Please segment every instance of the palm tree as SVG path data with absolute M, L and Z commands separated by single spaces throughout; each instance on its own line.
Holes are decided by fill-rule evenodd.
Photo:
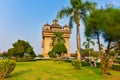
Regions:
M 58 32 L 54 32 L 54 36 L 52 38 L 52 46 L 53 44 L 52 52 L 56 52 L 54 53 L 59 55 L 59 57 L 57 56 L 59 58 L 59 62 L 61 58 L 61 54 L 67 53 L 67 49 L 64 43 L 65 43 L 65 41 L 63 37 L 62 38 L 63 34 L 64 33 Z
M 69 27 L 72 28 L 73 26 L 73 21 L 76 25 L 76 34 L 77 48 L 77 61 L 78 59 L 81 63 L 81 56 L 80 51 L 81 47 L 80 36 L 80 20 L 82 19 L 84 21 L 87 15 L 90 10 L 94 9 L 96 4 L 91 2 L 89 2 L 87 1 L 83 3 L 82 0 L 70 0 L 70 3 L 71 7 L 64 7 L 58 12 L 57 17 L 59 18 L 63 18 L 65 16 L 70 18 L 69 21 Z
M 87 50 L 88 48 L 89 60 L 90 58 L 90 45 L 91 43 L 94 47 L 95 44 L 94 41 L 91 40 L 91 38 L 86 38 L 86 42 L 83 43 L 83 47 L 84 45 Z
M 65 43 L 65 41 L 63 37 L 62 38 L 63 33 L 59 32 L 55 32 L 53 37 L 52 38 L 52 44 L 53 46 L 59 43 Z

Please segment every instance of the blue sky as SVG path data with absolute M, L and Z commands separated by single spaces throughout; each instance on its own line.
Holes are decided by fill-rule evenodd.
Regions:
M 7 51 L 7 49 L 11 48 L 13 43 L 17 41 L 19 39 L 24 40 L 29 42 L 34 49 L 35 53 L 39 54 L 42 53 L 41 40 L 42 42 L 42 28 L 47 22 L 50 24 L 52 24 L 52 22 L 56 17 L 57 13 L 63 6 L 65 7 L 70 5 L 69 2 L 69 0 L 0 0 L 0 52 Z M 120 6 L 120 0 L 91 0 L 98 3 L 98 7 L 106 5 L 104 4 L 106 3 L 112 3 L 117 6 Z M 71 46 L 71 52 L 75 52 L 76 48 L 76 40 L 75 33 L 76 29 L 74 27 L 73 29 L 70 40 Z M 84 26 L 81 22 L 81 38 L 82 42 L 86 40 L 85 39 L 83 32 L 84 32 Z M 59 20 L 59 24 L 63 26 L 64 24 L 68 24 L 68 18 L 63 18 L 65 19 Z

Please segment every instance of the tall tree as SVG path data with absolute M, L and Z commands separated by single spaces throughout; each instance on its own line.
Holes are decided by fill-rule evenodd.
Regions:
M 91 12 L 89 16 L 88 15 L 85 21 L 85 35 L 88 37 L 90 37 L 94 39 L 97 39 L 98 46 L 99 52 L 100 54 L 101 48 L 100 36 L 102 33 L 100 28 L 104 26 L 100 25 L 105 23 L 103 22 L 104 18 L 105 18 L 103 13 L 103 9 L 99 9 L 101 10 L 95 10 Z M 98 16 L 98 14 L 99 14 L 99 15 Z M 98 20 L 98 18 L 99 18 L 99 19 Z
M 90 40 L 92 39 L 87 37 L 86 40 L 86 42 L 83 42 L 83 47 L 84 45 L 87 50 L 88 48 L 89 59 L 90 59 L 90 45 L 91 43 L 94 47 L 95 44 L 94 41 Z M 89 61 L 90 61 L 90 60 L 89 60 Z
M 105 8 L 107 9 L 102 9 L 98 10 L 100 9 L 94 11 L 90 14 L 91 15 L 87 17 L 86 22 L 86 32 L 87 36 L 97 36 L 97 34 L 98 32 L 100 37 L 101 36 L 107 44 L 107 47 L 105 53 L 100 56 L 101 57 L 101 61 L 102 67 L 101 66 L 102 72 L 102 74 L 108 74 L 109 72 L 109 70 L 113 61 L 117 56 L 117 55 L 116 53 L 112 59 L 111 59 L 110 55 L 110 51 L 111 49 L 115 49 L 116 46 L 117 48 L 117 44 L 112 45 L 114 44 L 112 43 L 118 43 L 120 40 L 120 32 L 119 34 L 120 28 L 120 10 L 118 9 L 117 9 L 110 7 Z M 100 43 L 98 44 L 100 45 Z M 100 48 L 100 46 L 98 47 Z M 117 51 L 116 52 L 117 54 Z
M 13 44 L 13 48 L 8 49 L 8 54 L 11 56 L 18 57 L 22 57 L 26 54 L 30 55 L 31 57 L 35 57 L 35 54 L 31 45 L 27 42 L 23 40 L 19 40 Z
M 54 37 L 52 39 L 53 46 L 52 51 L 52 53 L 58 54 L 60 56 L 59 61 L 61 57 L 61 54 L 66 54 L 67 53 L 67 49 L 64 43 L 65 43 L 65 41 L 63 37 L 62 38 L 63 34 L 64 33 L 59 32 L 55 32 L 54 35 Z
M 84 21 L 88 12 L 89 11 L 93 9 L 94 9 L 96 4 L 91 2 L 85 1 L 87 2 L 83 2 L 82 0 L 70 0 L 70 5 L 72 6 L 68 7 L 64 7 L 58 12 L 57 17 L 59 18 L 63 18 L 65 16 L 70 18 L 69 21 L 69 27 L 72 28 L 73 26 L 73 21 L 76 25 L 76 34 L 77 48 L 77 58 L 80 62 L 81 60 L 81 56 L 80 51 L 81 47 L 80 36 L 80 20 L 82 19 Z

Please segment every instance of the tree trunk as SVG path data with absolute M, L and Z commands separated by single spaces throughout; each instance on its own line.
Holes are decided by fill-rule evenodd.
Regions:
M 97 44 L 98 43 L 99 55 L 99 57 L 102 65 L 103 52 L 102 54 L 101 49 L 102 51 L 100 40 L 99 33 L 97 31 L 96 36 L 97 34 L 97 42 L 98 40 Z M 102 66 L 101 65 L 101 67 L 102 67 Z
M 88 41 L 88 52 L 89 62 L 90 64 L 90 43 Z
M 107 49 L 102 57 L 101 61 L 101 65 L 102 75 L 106 75 L 104 74 L 109 75 L 110 75 L 109 71 L 112 65 L 112 61 L 110 55 L 110 47 L 111 41 L 109 40 L 108 44 Z
M 59 54 L 59 64 L 61 60 L 61 54 Z
M 81 63 L 81 56 L 80 51 L 81 47 L 80 36 L 80 29 L 79 31 L 80 25 L 77 25 L 76 31 L 76 35 L 77 45 L 77 61 L 78 59 Z
M 109 71 L 112 65 L 111 66 L 110 55 L 109 57 L 108 53 L 104 53 L 104 54 L 101 61 L 101 65 L 102 75 L 106 75 L 104 74 L 109 75 L 110 74 Z
M 97 37 L 99 49 L 99 54 L 101 50 L 100 40 L 99 35 L 97 32 Z

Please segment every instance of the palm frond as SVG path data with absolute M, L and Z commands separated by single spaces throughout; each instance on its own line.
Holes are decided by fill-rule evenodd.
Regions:
M 86 8 L 84 9 L 90 11 L 92 10 L 95 10 L 97 3 L 88 1 L 87 1 L 82 5 Z
M 91 38 L 87 37 L 86 40 L 88 42 L 92 41 L 91 40 Z
M 86 43 L 85 48 L 88 49 L 88 45 Z
M 94 41 L 90 41 L 90 43 L 94 46 L 95 45 Z
M 82 4 L 82 0 L 70 0 L 70 3 L 73 8 L 80 8 L 81 5 L 82 7 L 83 2 Z
M 52 38 L 52 44 L 53 46 L 59 43 L 65 43 L 65 41 L 63 37 L 62 38 L 63 34 L 64 33 L 58 32 L 54 32 L 54 36 Z
M 65 15 L 67 17 L 72 14 L 73 9 L 69 7 L 63 7 L 57 14 L 57 18 L 61 18 L 60 19 L 64 17 Z
M 83 42 L 83 46 L 86 46 L 84 45 L 88 43 L 84 42 Z
M 90 12 L 94 10 L 95 10 L 96 6 L 96 3 L 88 1 L 87 1 L 84 3 L 83 4 L 80 9 L 81 10 L 80 13 L 81 17 L 84 23 L 86 20 L 86 18 L 89 13 Z
M 79 14 L 80 16 L 81 14 L 81 18 L 83 21 L 85 23 L 87 15 L 87 11 L 83 8 L 82 8 Z

